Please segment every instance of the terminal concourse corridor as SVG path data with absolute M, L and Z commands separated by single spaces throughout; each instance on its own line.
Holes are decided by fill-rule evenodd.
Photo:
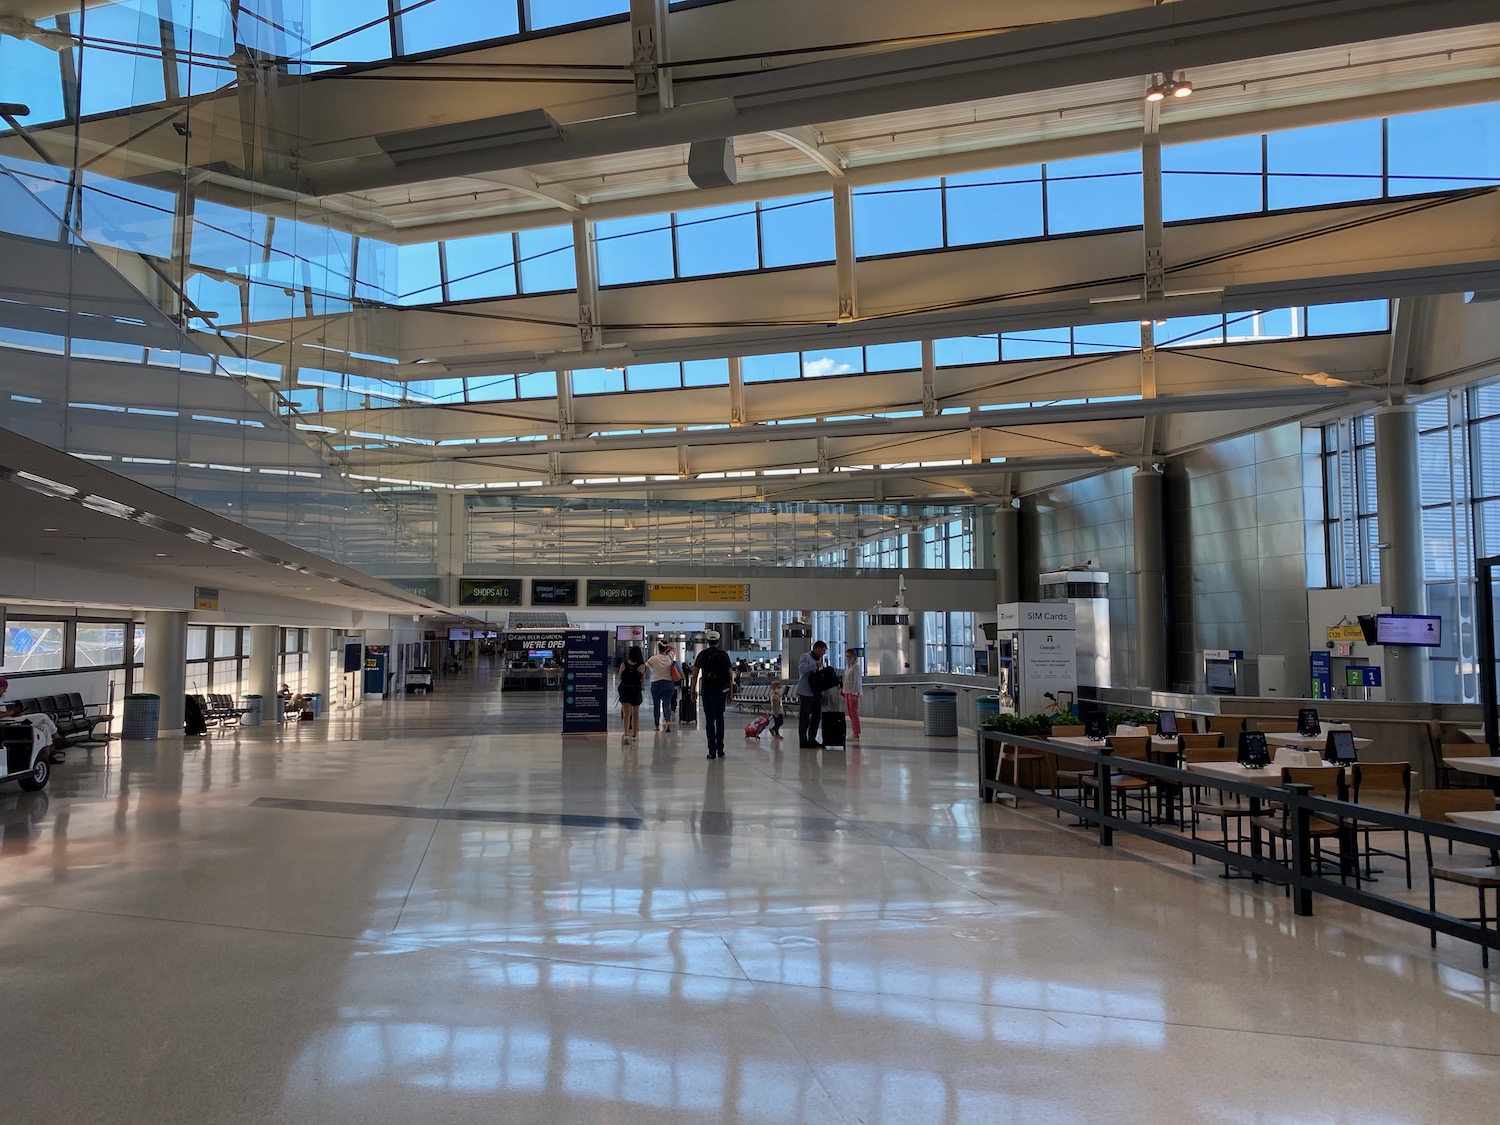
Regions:
M 473 678 L 441 678 L 432 696 L 376 702 L 314 722 L 70 752 L 45 794 L 0 789 L 0 1054 L 5 1062 L 2 1121 L 21 1123 L 610 1123 L 1116 1123 L 1475 1122 L 1492 1119 L 1500 1075 L 1500 976 L 1480 973 L 1476 948 L 1449 942 L 1430 954 L 1424 932 L 1318 901 L 1316 918 L 1296 919 L 1278 890 L 1226 882 L 1128 842 L 1110 852 L 1046 814 L 981 805 L 974 796 L 972 736 L 927 743 L 917 727 L 866 719 L 865 745 L 843 753 L 741 741 L 732 718 L 727 760 L 707 763 L 701 732 L 562 739 L 555 695 L 500 695 L 481 666 Z

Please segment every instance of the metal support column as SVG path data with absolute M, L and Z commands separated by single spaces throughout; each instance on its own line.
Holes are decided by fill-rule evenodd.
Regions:
M 837 316 L 839 320 L 850 320 L 859 316 L 851 189 L 847 179 L 834 182 L 832 192 L 835 235 L 837 285 Z
M 263 713 L 267 720 L 274 720 L 277 713 L 273 708 L 279 687 L 280 628 L 276 626 L 257 625 L 250 628 L 249 632 L 251 648 L 248 664 L 248 694 L 262 696 Z
M 1376 478 L 1379 533 L 1381 601 L 1397 614 L 1422 614 L 1426 612 L 1418 451 L 1417 407 L 1403 403 L 1376 409 L 1374 419 Z M 1429 702 L 1429 665 L 1425 648 L 1385 647 L 1384 676 L 1387 701 Z
M 309 662 L 307 682 L 309 692 L 320 695 L 325 709 L 330 706 L 331 662 L 333 630 L 326 628 L 314 628 L 309 630 L 308 639 L 308 658 Z
M 142 691 L 160 696 L 158 731 L 165 734 L 181 735 L 184 731 L 186 679 L 186 644 L 189 616 L 188 612 L 148 611 L 145 615 L 145 652 Z
M 1149 465 L 1136 469 L 1132 482 L 1136 620 L 1135 639 L 1138 658 L 1136 686 L 1158 690 L 1168 688 L 1166 651 L 1167 645 L 1165 580 L 1165 558 L 1162 475 Z

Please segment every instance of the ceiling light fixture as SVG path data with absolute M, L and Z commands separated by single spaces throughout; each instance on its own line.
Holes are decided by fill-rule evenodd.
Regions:
M 1194 91 L 1194 85 L 1187 80 L 1183 71 L 1179 71 L 1174 75 L 1153 72 L 1144 97 L 1147 102 L 1159 103 L 1169 96 L 1180 99 L 1189 97 Z

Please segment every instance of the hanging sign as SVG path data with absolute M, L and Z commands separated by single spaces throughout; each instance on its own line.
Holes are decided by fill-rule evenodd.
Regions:
M 691 603 L 699 600 L 699 584 L 691 582 L 653 582 L 648 585 L 649 600 L 652 604 L 661 603 Z
M 698 600 L 704 602 L 748 602 L 750 598 L 750 588 L 749 583 L 715 582 L 697 584 Z
M 1335 642 L 1342 641 L 1363 641 L 1363 631 L 1361 626 L 1355 625 L 1335 625 L 1327 628 L 1327 640 Z
M 200 611 L 218 611 L 220 607 L 220 591 L 216 588 L 194 587 L 194 609 Z

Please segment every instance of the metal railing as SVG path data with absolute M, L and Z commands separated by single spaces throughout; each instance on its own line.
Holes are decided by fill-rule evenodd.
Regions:
M 1322 895 L 1493 949 L 1500 949 L 1500 932 L 1468 920 L 1365 889 L 1356 843 L 1353 857 L 1341 856 L 1339 878 L 1323 874 L 1312 829 L 1313 818 L 1336 822 L 1352 835 L 1348 844 L 1341 840 L 1341 852 L 1368 826 L 1476 846 L 1489 852 L 1493 864 L 1500 834 L 1427 819 L 1377 807 L 1312 795 L 1311 785 L 1291 784 L 1279 787 L 1235 780 L 1145 760 L 1115 758 L 1107 741 L 1094 750 L 1018 735 L 979 731 L 979 792 L 986 803 L 1002 792 L 1076 815 L 1080 821 L 1097 829 L 1099 845 L 1111 848 L 1117 830 L 1194 854 L 1272 884 L 1289 887 L 1295 915 L 1312 916 L 1314 895 Z M 1115 815 L 1112 776 L 1117 769 L 1183 790 L 1211 789 L 1245 797 L 1249 808 L 1273 804 L 1285 810 L 1290 858 L 1287 864 L 1266 858 L 1260 852 L 1259 831 L 1252 821 L 1249 853 L 1146 821 Z M 1067 799 L 998 778 L 1001 745 L 1095 764 L 1092 802 Z M 1341 880 L 1353 876 L 1353 886 Z

